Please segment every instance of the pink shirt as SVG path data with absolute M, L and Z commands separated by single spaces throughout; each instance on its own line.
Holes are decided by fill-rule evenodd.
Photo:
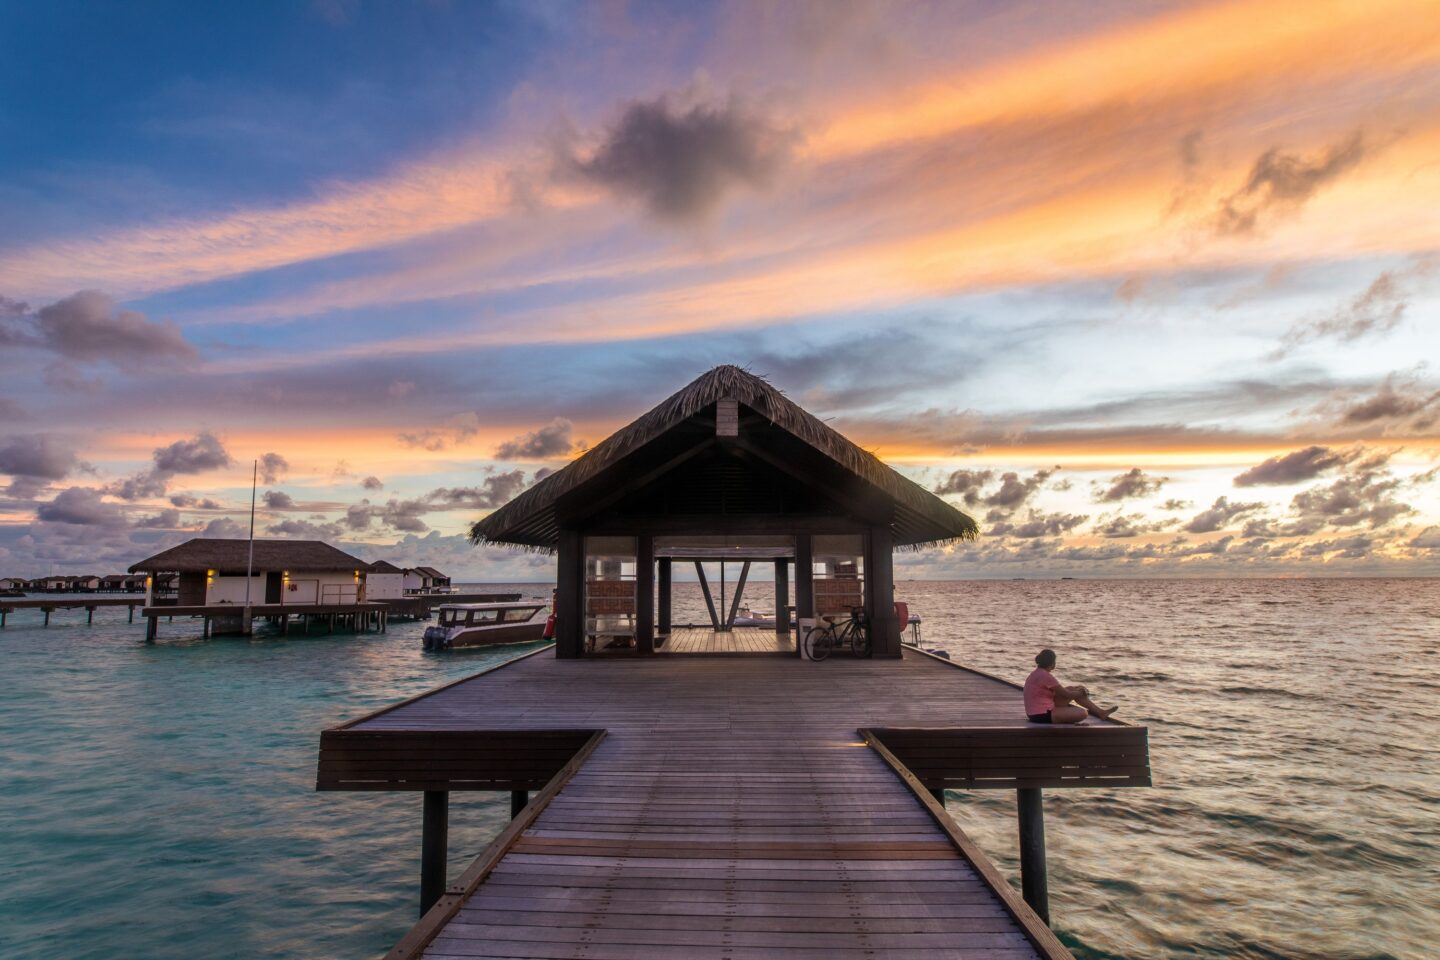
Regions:
M 1055 704 L 1053 691 L 1059 684 L 1055 677 L 1046 669 L 1037 667 L 1026 679 L 1023 690 L 1024 707 L 1027 715 L 1036 715 L 1048 712 L 1054 708 Z

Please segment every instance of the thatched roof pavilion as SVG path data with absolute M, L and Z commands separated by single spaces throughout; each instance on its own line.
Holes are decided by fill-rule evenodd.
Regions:
M 972 518 L 903 476 L 794 403 L 763 379 L 730 364 L 712 369 L 626 427 L 472 526 L 471 540 L 559 554 L 557 656 L 580 656 L 596 632 L 589 596 L 606 576 L 596 557 L 619 556 L 635 569 L 633 632 L 639 653 L 654 648 L 656 625 L 647 589 L 657 571 L 661 582 L 659 633 L 668 631 L 669 557 L 703 556 L 684 548 L 687 539 L 712 545 L 718 537 L 733 545 L 738 558 L 753 544 L 753 559 L 776 563 L 777 607 L 787 561 L 795 561 L 797 617 L 812 616 L 815 604 L 811 581 L 817 538 L 853 537 L 856 569 L 864 568 L 865 607 L 875 633 L 875 656 L 899 656 L 899 630 L 893 613 L 892 550 L 975 538 L 978 527 Z
M 249 560 L 250 541 L 243 539 L 195 538 L 136 563 L 129 568 L 130 573 L 229 571 L 245 571 Z M 372 565 L 321 541 L 280 539 L 274 540 L 256 539 L 254 543 L 253 569 L 258 571 L 285 570 L 308 572 L 350 570 L 368 572 Z

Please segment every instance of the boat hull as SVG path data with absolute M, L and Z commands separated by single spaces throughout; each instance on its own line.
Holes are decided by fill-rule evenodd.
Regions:
M 424 650 L 439 650 L 526 643 L 544 639 L 545 621 L 539 621 L 487 627 L 473 627 L 451 630 L 438 626 L 428 627 L 424 634 Z

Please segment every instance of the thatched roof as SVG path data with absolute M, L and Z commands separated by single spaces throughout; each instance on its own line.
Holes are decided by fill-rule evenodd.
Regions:
M 764 379 L 730 364 L 711 369 L 647 413 L 473 525 L 469 539 L 475 544 L 492 543 L 550 550 L 554 547 L 553 523 L 540 524 L 547 534 L 535 536 L 537 517 L 553 513 L 558 499 L 592 480 L 628 456 L 723 399 L 731 397 L 890 498 L 895 505 L 895 546 L 909 547 L 976 538 L 979 529 L 974 519 L 900 474 L 797 405 Z
M 269 571 L 326 571 L 357 570 L 368 573 L 372 565 L 321 541 L 301 540 L 258 540 L 254 540 L 254 559 L 253 568 L 256 572 Z M 247 567 L 249 541 L 242 539 L 218 539 L 196 538 L 132 565 L 129 572 L 202 572 L 207 570 L 244 571 Z

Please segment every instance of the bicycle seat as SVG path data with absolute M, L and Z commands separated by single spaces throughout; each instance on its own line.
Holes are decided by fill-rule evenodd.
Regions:
M 831 625 L 835 624 L 839 619 L 847 619 L 849 618 L 838 614 L 831 614 L 829 615 L 821 615 L 820 619 Z

